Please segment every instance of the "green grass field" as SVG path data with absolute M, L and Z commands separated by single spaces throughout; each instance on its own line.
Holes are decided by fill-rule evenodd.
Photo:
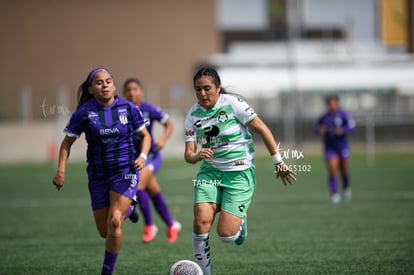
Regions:
M 331 205 L 328 196 L 326 181 L 326 173 L 321 157 L 306 157 L 301 163 L 311 165 L 311 172 L 299 173 L 296 184 L 285 188 L 280 181 L 274 180 L 273 168 L 270 158 L 261 158 L 256 161 L 258 184 L 254 201 L 249 211 L 249 236 L 242 247 L 221 243 L 213 230 L 211 236 L 213 274 L 414 274 L 414 158 L 413 154 L 388 154 L 378 156 L 376 167 L 367 167 L 364 156 L 352 156 L 351 165 L 354 200 L 349 204 Z M 0 220 L 0 274 L 100 274 L 105 241 L 98 236 L 90 209 L 84 164 L 70 164 L 67 170 L 66 184 L 61 192 L 57 192 L 51 183 L 55 168 L 55 164 L 0 166 Z M 168 160 L 159 174 L 159 178 L 173 214 L 184 226 L 177 244 L 167 244 L 162 222 L 155 216 L 156 223 L 161 230 L 155 242 L 144 245 L 139 241 L 144 227 L 141 220 L 138 225 L 126 221 L 123 247 L 115 270 L 116 274 L 167 274 L 170 264 L 181 259 L 193 259 L 191 244 L 192 204 L 192 182 L 198 167 L 189 165 L 180 160 Z

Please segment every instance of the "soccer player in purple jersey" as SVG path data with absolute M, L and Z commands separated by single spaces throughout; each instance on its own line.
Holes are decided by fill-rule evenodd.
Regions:
M 89 189 L 96 226 L 101 237 L 106 238 L 104 260 L 101 274 L 112 274 L 122 244 L 123 236 L 122 226 L 124 221 L 131 209 L 131 200 L 135 196 L 137 185 L 139 181 L 139 172 L 144 166 L 151 143 L 151 138 L 146 128 L 145 121 L 139 109 L 129 102 L 120 98 L 115 94 L 116 88 L 111 74 L 107 69 L 99 68 L 89 73 L 86 80 L 81 85 L 78 92 L 78 106 L 65 129 L 66 134 L 60 147 L 58 168 L 53 183 L 59 191 L 63 187 L 67 162 L 72 144 L 84 133 L 88 144 L 87 153 L 87 169 L 89 184 Z M 140 136 L 142 142 L 138 158 L 133 142 L 134 136 Z
M 320 118 L 317 123 L 317 131 L 323 136 L 324 144 L 325 158 L 327 165 L 329 176 L 329 183 L 331 199 L 332 203 L 337 204 L 342 200 L 338 189 L 337 179 L 338 171 L 341 171 L 342 178 L 344 201 L 350 201 L 352 197 L 348 167 L 349 149 L 347 139 L 347 135 L 351 133 L 355 130 L 355 122 L 349 114 L 340 109 L 338 97 L 334 95 L 326 97 L 326 103 L 328 111 L 322 116 Z
M 152 138 L 151 148 L 147 159 L 145 168 L 141 172 L 141 180 L 137 192 L 137 198 L 145 223 L 144 233 L 141 240 L 145 243 L 153 241 L 158 231 L 157 226 L 153 223 L 149 200 L 150 197 L 156 210 L 167 226 L 167 242 L 172 243 L 177 242 L 178 234 L 181 229 L 181 224 L 173 219 L 164 198 L 162 196 L 160 187 L 157 180 L 156 175 L 160 168 L 162 163 L 162 157 L 160 152 L 168 139 L 172 133 L 173 127 L 168 115 L 157 107 L 149 104 L 142 101 L 144 94 L 143 88 L 140 81 L 135 78 L 130 78 L 125 81 L 123 88 L 123 92 L 126 99 L 130 101 L 140 108 L 147 123 L 147 130 L 153 138 L 153 126 L 154 120 L 164 125 L 164 131 L 161 137 L 156 141 Z M 140 137 L 136 137 L 135 144 L 138 153 L 141 146 L 141 141 Z

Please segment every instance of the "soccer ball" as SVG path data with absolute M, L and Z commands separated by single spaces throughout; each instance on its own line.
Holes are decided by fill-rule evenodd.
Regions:
M 173 264 L 170 269 L 169 274 L 170 275 L 203 275 L 203 274 L 202 270 L 198 264 L 192 261 L 188 260 L 180 260 Z

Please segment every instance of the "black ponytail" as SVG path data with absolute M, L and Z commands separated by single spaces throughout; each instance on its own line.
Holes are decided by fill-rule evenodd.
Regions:
M 78 103 L 77 108 L 81 107 L 81 106 L 89 100 L 94 97 L 89 91 L 89 85 L 87 80 L 85 80 L 80 86 L 78 90 L 78 94 L 77 99 L 78 97 Z

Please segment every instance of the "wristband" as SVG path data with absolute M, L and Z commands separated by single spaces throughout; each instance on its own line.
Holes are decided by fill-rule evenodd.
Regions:
M 147 155 L 144 153 L 140 153 L 139 157 L 143 158 L 146 162 L 147 159 Z
M 279 165 L 283 163 L 283 160 L 280 154 L 281 153 L 277 153 L 274 155 L 272 155 L 272 158 L 274 165 L 278 166 Z

